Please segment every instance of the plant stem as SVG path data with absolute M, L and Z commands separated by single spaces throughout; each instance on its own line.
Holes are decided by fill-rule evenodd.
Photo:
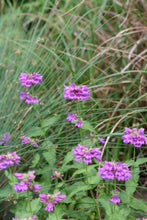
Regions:
M 78 117 L 80 117 L 80 105 L 78 101 L 77 103 L 77 109 Z M 80 132 L 81 143 L 83 144 L 83 138 L 82 131 L 81 127 L 79 128 Z
M 31 206 L 30 198 L 29 193 L 29 191 L 27 191 L 28 198 L 30 210 L 31 213 L 33 214 Z
M 56 220 L 59 220 L 58 216 L 55 205 L 54 207 L 56 218 Z

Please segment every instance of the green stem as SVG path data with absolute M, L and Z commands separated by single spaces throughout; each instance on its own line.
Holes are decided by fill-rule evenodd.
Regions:
M 14 177 L 11 170 L 10 166 L 8 166 L 9 172 L 11 177 L 12 185 L 14 181 Z
M 54 206 L 55 213 L 56 217 L 56 220 L 59 220 L 58 216 L 55 205 Z
M 29 202 L 30 211 L 33 215 L 31 204 L 29 193 L 29 191 L 27 191 L 28 200 Z
M 77 103 L 77 109 L 78 117 L 80 117 L 80 105 L 78 101 Z M 83 136 L 81 127 L 79 128 L 80 132 L 81 144 L 83 144 Z

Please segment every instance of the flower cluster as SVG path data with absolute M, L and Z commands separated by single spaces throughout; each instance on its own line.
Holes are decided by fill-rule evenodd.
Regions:
M 83 145 L 78 144 L 78 145 L 75 149 L 71 150 L 74 151 L 73 156 L 75 156 L 75 158 L 74 158 L 76 162 L 81 162 L 81 159 L 83 159 L 83 162 L 87 164 L 92 163 L 92 160 L 90 159 L 94 158 L 98 161 L 101 161 L 101 155 L 100 157 L 101 153 L 100 148 L 92 148 L 88 149 L 87 145 L 81 146 Z
M 14 166 L 14 164 L 15 164 L 19 165 L 20 161 L 20 157 L 16 154 L 16 152 L 11 153 L 9 152 L 6 154 L 4 154 L 0 155 L 0 169 L 6 169 L 10 164 L 10 166 Z
M 0 141 L 0 145 L 5 146 L 6 145 L 10 146 L 8 145 L 11 145 L 11 137 L 9 131 L 7 134 L 6 132 Z
M 131 176 L 130 172 L 132 172 L 128 169 L 127 164 L 118 162 L 114 163 L 113 162 L 109 162 L 105 161 L 105 163 L 102 168 L 99 168 L 98 174 L 100 175 L 102 179 L 107 179 L 111 180 L 110 179 L 114 180 L 115 177 L 118 181 L 122 180 L 120 181 L 128 181 Z
M 133 144 L 134 147 L 140 147 L 145 144 L 147 144 L 147 137 L 145 136 L 144 135 L 144 128 L 142 128 L 138 130 L 137 129 L 137 128 L 130 129 L 130 128 L 125 127 L 124 135 L 122 137 L 123 142 L 127 144 L 129 144 L 127 143 Z
M 116 203 L 114 204 L 120 203 L 120 198 L 116 195 L 113 196 L 113 197 L 108 200 L 112 203 Z
M 42 81 L 43 76 L 39 75 L 41 74 L 32 73 L 34 74 L 20 73 L 20 77 L 19 78 L 21 85 L 25 87 L 29 87 L 33 84 L 37 84 Z
M 31 216 L 33 217 L 27 217 L 19 219 L 21 218 L 14 218 L 13 216 L 12 220 L 32 220 L 36 218 L 36 215 Z
M 56 204 L 62 200 L 66 198 L 66 195 L 60 195 L 61 192 L 60 191 L 52 195 L 48 194 L 39 194 L 39 196 L 42 202 L 48 204 L 45 209 L 45 210 L 49 212 L 54 210 L 53 205 Z
M 64 177 L 64 174 L 62 174 L 54 169 L 53 168 L 53 172 L 54 174 L 50 177 L 53 178 L 60 178 Z
M 33 140 L 28 137 L 24 136 L 21 136 L 20 139 L 22 139 L 22 144 L 25 144 L 29 143 L 35 147 L 38 147 L 38 144 Z
M 65 87 L 64 92 L 64 98 L 66 99 L 70 99 L 77 100 L 75 99 L 82 100 L 89 100 L 89 96 L 91 96 L 90 92 L 89 94 L 90 90 L 87 85 L 83 85 L 77 86 L 74 84 L 69 85 L 71 86 L 63 86 Z
M 29 104 L 38 103 L 39 102 L 37 98 L 35 97 L 31 97 L 28 93 L 24 92 L 20 92 L 20 100 L 24 100 L 25 102 L 25 103 Z
M 35 179 L 35 174 L 34 176 L 35 171 L 30 171 L 26 174 L 22 173 L 16 173 L 14 174 L 18 180 L 22 180 L 19 184 L 15 184 L 13 185 L 15 192 L 16 190 L 19 194 L 22 191 L 33 190 L 33 192 L 38 192 L 39 189 L 41 189 L 41 185 L 35 184 L 33 185 L 32 181 Z
M 147 220 L 144 218 L 140 218 L 142 219 L 138 218 L 135 220 Z
M 65 119 L 70 122 L 71 121 L 73 121 L 77 119 L 77 116 L 74 114 L 69 113 L 67 118 Z
M 32 84 L 37 84 L 42 81 L 43 76 L 39 75 L 41 74 L 32 73 L 34 74 L 20 73 L 20 75 L 19 79 L 22 86 L 27 87 L 31 87 Z M 20 100 L 24 100 L 26 102 L 24 103 L 30 104 L 37 103 L 39 102 L 37 98 L 35 97 L 31 97 L 33 96 L 28 93 L 30 92 L 20 92 Z

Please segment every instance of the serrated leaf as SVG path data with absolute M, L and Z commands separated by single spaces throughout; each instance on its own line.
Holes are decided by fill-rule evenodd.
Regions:
M 130 204 L 131 207 L 136 210 L 144 211 L 146 214 L 147 208 L 147 202 L 146 202 L 143 200 L 139 200 L 135 198 L 133 198 Z
M 92 198 L 88 197 L 85 197 L 77 201 L 77 205 L 76 206 L 81 209 L 87 209 L 88 208 L 89 209 L 91 207 L 95 207 L 96 203 L 95 202 Z
M 73 152 L 74 151 L 71 151 L 67 153 L 64 159 L 63 163 L 63 167 L 68 163 L 74 159 Z
M 59 121 L 60 117 L 59 115 L 55 116 L 54 116 L 48 119 L 46 119 L 42 121 L 41 120 L 41 125 L 44 130 L 46 131 L 54 124 L 58 121 Z
M 28 131 L 26 132 L 26 136 L 31 137 L 45 136 L 44 135 L 44 131 L 39 127 L 33 127 Z
M 36 198 L 38 199 L 33 199 L 31 202 L 31 206 L 33 213 L 37 213 L 40 209 L 41 207 L 40 198 Z M 30 211 L 30 206 L 29 209 Z
M 135 165 L 136 166 L 141 165 L 139 164 L 147 163 L 147 158 L 140 158 L 136 160 Z
M 53 147 L 51 148 L 49 149 L 51 150 L 46 151 L 45 150 L 42 154 L 45 159 L 51 167 L 55 167 L 54 166 L 56 162 L 56 151 Z
M 38 163 L 40 159 L 40 155 L 37 153 L 36 153 L 33 159 L 32 164 L 30 167 L 31 168 L 35 167 Z

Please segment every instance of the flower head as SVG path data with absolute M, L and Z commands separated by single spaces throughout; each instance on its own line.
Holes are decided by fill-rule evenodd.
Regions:
M 11 145 L 11 137 L 9 131 L 7 134 L 6 132 L 0 141 L 0 145 L 5 146 L 6 145 L 10 146 L 8 145 Z
M 41 74 L 32 73 L 34 74 L 20 73 L 20 77 L 19 78 L 21 85 L 25 87 L 29 87 L 33 84 L 37 84 L 41 81 L 42 81 L 43 76 L 39 75 Z
M 105 144 L 105 142 L 106 142 L 104 138 L 100 138 L 98 139 L 101 144 Z
M 22 139 L 22 144 L 26 144 L 29 143 L 35 147 L 38 147 L 38 144 L 34 141 L 35 140 L 25 136 L 21 136 L 20 139 Z
M 78 145 L 75 149 L 71 150 L 75 153 L 72 154 L 76 157 L 73 159 L 77 162 L 81 162 L 82 159 L 83 161 L 83 162 L 87 164 L 92 163 L 92 158 L 94 158 L 98 161 L 101 161 L 101 155 L 100 157 L 101 153 L 100 148 L 90 148 L 88 149 L 87 145 L 81 146 L 83 145 L 78 144 Z
M 54 210 L 53 208 L 53 204 L 56 204 L 62 200 L 66 198 L 66 195 L 60 195 L 61 192 L 60 191 L 52 195 L 48 194 L 39 194 L 39 196 L 42 202 L 48 204 L 45 209 L 45 210 L 49 212 Z
M 15 164 L 19 165 L 20 161 L 20 157 L 15 153 L 17 152 L 10 153 L 9 151 L 6 155 L 4 154 L 0 155 L 0 169 L 6 169 L 10 164 L 10 166 L 14 166 L 14 164 Z
M 105 163 L 102 168 L 99 168 L 98 174 L 100 175 L 102 179 L 110 179 L 108 180 L 112 179 L 112 180 L 116 178 L 119 182 L 120 180 L 123 181 L 128 181 L 131 176 L 130 172 L 132 172 L 128 169 L 127 164 L 118 162 L 114 163 L 113 162 L 109 162 L 105 161 Z
M 36 218 L 36 215 L 31 216 L 33 217 L 27 217 L 19 219 L 21 218 L 17 218 L 17 219 L 13 217 L 12 220 L 32 220 Z
M 64 175 L 54 169 L 53 168 L 53 172 L 54 174 L 50 177 L 53 178 L 60 178 L 61 176 L 61 179 Z
M 77 116 L 74 114 L 69 113 L 67 118 L 65 119 L 68 121 L 73 121 L 77 119 Z
M 75 127 L 83 127 L 83 124 L 81 120 L 80 120 L 76 122 Z
M 127 143 L 133 144 L 134 147 L 140 147 L 145 144 L 147 144 L 147 137 L 145 136 L 144 135 L 144 128 L 142 128 L 138 130 L 137 129 L 137 128 L 130 129 L 130 128 L 125 127 L 124 135 L 122 137 L 123 143 L 129 144 Z
M 120 198 L 116 195 L 113 196 L 113 197 L 108 200 L 112 203 L 116 203 L 114 204 L 120 203 Z
M 24 100 L 26 104 L 27 103 L 28 104 L 39 103 L 38 99 L 35 97 L 31 97 L 28 93 L 24 92 L 20 92 L 20 100 Z
M 77 86 L 74 84 L 69 85 L 71 86 L 63 86 L 65 87 L 64 92 L 64 98 L 67 99 L 72 99 L 77 100 L 75 99 L 82 100 L 89 100 L 89 96 L 91 96 L 91 94 L 89 94 L 90 90 L 87 85 L 83 85 Z

